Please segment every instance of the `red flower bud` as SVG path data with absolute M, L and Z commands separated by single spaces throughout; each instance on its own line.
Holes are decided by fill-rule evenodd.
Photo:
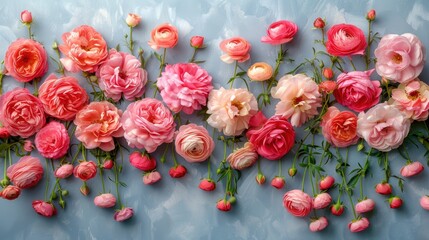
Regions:
M 202 179 L 199 185 L 199 188 L 202 190 L 207 191 L 211 191 L 215 190 L 216 186 L 216 184 L 213 180 L 209 179 Z
M 20 193 L 21 193 L 21 189 L 19 187 L 11 185 L 9 185 L 3 189 L 0 193 L 0 197 L 7 200 L 13 200 L 19 197 Z
M 191 47 L 198 48 L 199 48 L 203 47 L 204 41 L 204 37 L 200 36 L 193 36 L 192 38 L 191 36 L 190 43 Z
M 333 78 L 334 77 L 334 73 L 332 69 L 330 68 L 323 68 L 323 71 L 322 72 L 324 77 L 329 80 Z
M 271 184 L 274 188 L 278 189 L 282 189 L 284 187 L 285 183 L 285 179 L 282 177 L 277 176 L 272 179 Z
M 390 184 L 388 183 L 380 183 L 376 185 L 375 191 L 380 194 L 384 195 L 388 195 L 392 193 L 392 188 Z
M 25 10 L 21 12 L 21 19 L 22 23 L 27 24 L 33 23 L 32 22 L 32 16 L 31 12 L 27 11 L 29 10 Z
M 80 188 L 80 190 L 81 194 L 85 196 L 89 195 L 90 192 L 90 188 L 85 184 L 83 184 Z
M 371 9 L 367 14 L 366 18 L 368 19 L 366 20 L 373 21 L 374 21 L 376 17 L 376 11 L 373 9 Z
M 389 198 L 390 209 L 391 208 L 400 208 L 402 206 L 403 202 L 401 198 L 396 196 Z
M 114 161 L 110 159 L 108 159 L 104 161 L 103 166 L 104 169 L 112 169 L 114 165 Z
M 339 216 L 343 214 L 344 210 L 344 205 L 340 204 L 341 203 L 337 203 L 333 205 L 332 204 L 330 211 L 331 209 L 331 213 L 336 216 Z
M 187 170 L 184 166 L 180 165 L 179 165 L 175 167 L 171 167 L 169 171 L 169 175 L 173 178 L 180 178 L 186 175 L 187 171 Z
M 258 175 L 256 177 L 256 182 L 260 185 L 264 184 L 266 179 L 264 175 L 260 173 L 258 173 Z
M 296 175 L 297 171 L 297 169 L 293 167 L 289 169 L 288 172 L 289 176 L 293 177 L 294 176 Z
M 230 202 L 223 199 L 222 199 L 217 202 L 216 207 L 221 211 L 230 211 L 231 209 L 231 204 Z
M 319 185 L 320 190 L 326 190 L 330 188 L 334 185 L 335 181 L 335 179 L 331 176 L 328 176 L 324 177 L 324 178 L 320 180 Z
M 326 23 L 325 22 L 322 18 L 318 17 L 319 18 L 316 18 L 313 24 L 314 27 L 318 29 L 322 29 L 324 28 Z

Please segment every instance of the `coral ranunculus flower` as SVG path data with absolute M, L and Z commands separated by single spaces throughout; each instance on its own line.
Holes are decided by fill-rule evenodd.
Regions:
M 64 125 L 56 121 L 52 121 L 44 126 L 36 135 L 35 140 L 35 144 L 37 149 L 42 156 L 46 158 L 58 159 L 64 156 L 67 152 L 69 148 L 70 142 L 70 138 L 68 134 L 67 130 Z
M 357 117 L 354 113 L 347 111 L 340 112 L 336 107 L 333 106 L 328 108 L 328 111 L 324 115 L 321 122 L 322 133 L 326 140 L 331 144 L 336 147 L 347 147 L 354 144 L 358 141 L 359 137 L 357 135 Z
M 151 48 L 155 50 L 157 50 L 160 48 L 172 48 L 177 44 L 178 40 L 178 33 L 177 29 L 173 25 L 166 23 L 159 25 L 151 31 L 151 39 L 148 43 Z
M 327 32 L 328 38 L 326 44 L 327 52 L 334 56 L 342 56 L 340 57 L 355 55 L 363 55 L 367 45 L 366 39 L 365 35 L 361 29 L 351 24 L 338 24 L 331 27 Z
M 273 45 L 277 45 L 285 43 L 292 41 L 294 37 L 298 30 L 298 26 L 294 23 L 290 21 L 285 20 L 281 20 L 276 22 L 275 22 L 270 25 L 267 30 L 267 36 L 264 36 L 261 38 L 261 42 L 271 44 Z
M 224 40 L 220 43 L 220 47 L 221 49 L 225 54 L 221 56 L 221 60 L 225 62 L 226 63 L 233 63 L 234 61 L 243 62 L 247 61 L 250 57 L 251 44 L 245 39 L 240 37 L 235 37 L 228 39 Z
M 295 189 L 296 190 L 291 190 L 285 193 L 283 197 L 283 204 L 286 210 L 293 215 L 297 217 L 304 217 L 308 215 L 311 211 L 312 209 L 312 200 L 310 196 L 301 190 Z

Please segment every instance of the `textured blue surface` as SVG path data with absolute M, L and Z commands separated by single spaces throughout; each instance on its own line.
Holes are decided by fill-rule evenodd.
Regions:
M 382 171 L 375 160 L 371 162 L 371 176 L 365 180 L 365 193 L 376 201 L 377 207 L 369 217 L 372 226 L 364 233 L 350 234 L 346 224 L 353 218 L 349 207 L 342 217 L 334 217 L 327 210 L 319 213 L 328 216 L 330 225 L 324 232 L 312 233 L 308 230 L 309 219 L 296 218 L 287 213 L 282 206 L 282 197 L 286 190 L 299 188 L 302 170 L 294 179 L 287 177 L 286 189 L 279 191 L 266 184 L 262 187 L 256 184 L 254 178 L 257 173 L 256 167 L 244 171 L 240 183 L 237 203 L 230 213 L 219 212 L 214 205 L 223 193 L 222 185 L 218 184 L 218 190 L 208 193 L 198 190 L 199 179 L 206 176 L 206 164 L 190 165 L 181 160 L 190 172 L 184 179 L 172 180 L 167 173 L 172 161 L 159 168 L 163 178 L 161 182 L 153 186 L 143 185 L 140 172 L 130 167 L 126 161 L 122 179 L 129 186 L 121 189 L 125 204 L 134 209 L 135 215 L 130 221 L 123 223 L 113 221 L 113 211 L 96 208 L 91 201 L 100 188 L 99 178 L 89 181 L 93 193 L 88 197 L 83 197 L 79 192 L 80 180 L 68 179 L 62 185 L 72 193 L 67 197 L 67 208 L 59 211 L 56 217 L 48 219 L 38 216 L 31 207 L 31 200 L 43 198 L 44 181 L 33 189 L 27 190 L 15 201 L 0 200 L 0 231 L 1 239 L 133 239 L 428 239 L 429 212 L 422 209 L 418 203 L 420 196 L 429 193 L 427 170 L 418 177 L 406 180 L 404 193 L 396 192 L 405 202 L 400 210 L 391 210 L 383 197 L 374 193 L 373 186 L 382 179 Z M 98 0 L 36 1 L 14 0 L 0 5 L 0 56 L 4 56 L 7 46 L 18 37 L 26 37 L 26 30 L 19 21 L 19 13 L 26 8 L 33 13 L 34 23 L 33 28 L 36 38 L 44 44 L 50 55 L 55 55 L 50 46 L 54 40 L 60 41 L 61 34 L 83 24 L 91 25 L 101 33 L 112 48 L 120 42 L 125 51 L 123 35 L 128 31 L 124 19 L 128 13 L 133 12 L 141 15 L 143 19 L 134 36 L 137 44 L 147 51 L 151 51 L 147 44 L 151 28 L 161 23 L 169 22 L 178 27 L 180 40 L 178 45 L 168 52 L 167 61 L 171 63 L 186 61 L 190 58 L 189 38 L 194 35 L 204 35 L 208 48 L 198 54 L 198 58 L 208 60 L 203 66 L 213 75 L 215 88 L 226 85 L 227 80 L 232 75 L 233 67 L 220 61 L 219 41 L 234 36 L 241 36 L 252 42 L 251 62 L 264 60 L 273 64 L 278 48 L 263 44 L 259 41 L 270 23 L 282 19 L 294 21 L 300 28 L 298 35 L 288 47 L 290 57 L 300 62 L 306 57 L 312 57 L 311 48 L 319 32 L 312 30 L 313 19 L 324 16 L 329 24 L 348 22 L 366 29 L 365 13 L 372 8 L 377 9 L 377 18 L 373 29 L 381 34 L 412 32 L 429 48 L 428 24 L 429 18 L 429 3 L 425 1 L 362 1 L 350 0 L 344 1 L 312 0 L 288 1 L 279 0 L 273 1 L 244 0 L 236 1 L 216 0 L 186 1 Z M 399 174 L 400 167 L 406 162 L 394 151 L 390 156 L 393 174 Z M 278 163 L 263 161 L 262 168 L 268 179 L 276 174 Z M 151 80 L 157 73 L 157 62 L 152 58 L 147 66 Z M 4 92 L 19 84 L 8 77 L 4 79 Z M 212 159 L 217 164 L 222 156 L 222 147 L 219 143 Z M 412 158 L 424 162 L 423 150 L 413 149 Z M 288 154 L 284 160 L 284 173 L 291 166 L 292 154 Z M 349 158 L 352 166 L 363 159 L 362 155 L 354 154 Z M 293 69 L 294 64 L 284 64 L 281 69 L 281 74 Z M 429 69 L 427 65 L 420 77 L 424 80 L 429 80 Z M 328 171 L 336 176 L 333 163 L 327 166 Z M 269 115 L 273 113 L 273 107 L 263 110 Z M 56 68 L 51 65 L 50 73 Z M 114 190 L 110 182 L 108 188 Z

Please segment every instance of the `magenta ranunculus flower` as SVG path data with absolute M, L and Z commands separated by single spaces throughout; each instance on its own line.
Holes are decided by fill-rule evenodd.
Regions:
M 215 144 L 212 138 L 206 129 L 202 126 L 198 126 L 194 124 L 190 123 L 190 124 L 180 126 L 175 138 L 175 149 L 177 153 L 181 156 L 187 161 L 191 163 L 202 162 L 208 159 L 212 153 L 215 147 Z
M 147 82 L 147 72 L 142 68 L 139 60 L 134 56 L 128 53 L 115 51 L 117 49 L 110 49 L 107 60 L 98 68 L 97 75 L 99 78 L 99 84 L 104 93 L 107 98 L 112 98 L 115 102 L 119 101 L 122 95 L 123 95 L 126 100 L 131 101 L 135 100 L 135 98 L 141 97 L 145 90 L 145 86 Z
M 281 99 L 280 101 L 276 106 L 276 114 L 281 115 L 290 120 L 292 126 L 299 127 L 313 117 L 318 114 L 317 108 L 321 106 L 321 95 L 318 89 L 317 83 L 311 78 L 303 74 L 298 74 L 294 75 L 285 75 L 279 80 L 277 86 L 271 89 L 271 94 L 273 98 Z
M 401 35 L 391 34 L 386 35 L 381 39 L 377 48 L 375 49 L 374 54 L 377 59 L 376 65 L 375 66 L 378 74 L 383 77 L 396 82 L 403 83 L 413 80 L 419 76 L 423 69 L 426 58 L 426 50 L 423 44 L 418 37 L 410 33 L 406 33 Z
M 363 55 L 367 45 L 366 39 L 365 35 L 361 29 L 351 24 L 338 24 L 332 26 L 327 32 L 327 37 L 326 48 L 328 53 L 334 56 L 341 56 L 341 57 L 354 55 L 358 54 Z
M 169 143 L 173 141 L 174 137 L 175 123 L 171 113 L 159 100 L 151 98 L 144 98 L 144 99 L 131 103 L 127 108 L 123 115 L 121 120 L 124 131 L 124 136 L 130 147 L 142 149 L 143 148 L 149 153 L 154 152 L 157 148 L 159 146 L 164 143 Z
M 52 121 L 44 126 L 36 135 L 35 140 L 35 144 L 37 149 L 42 156 L 46 158 L 58 159 L 64 156 L 67 152 L 69 148 L 70 142 L 70 138 L 66 129 L 64 125 L 56 121 Z
M 240 135 L 243 131 L 249 127 L 250 118 L 258 112 L 258 105 L 256 99 L 253 94 L 245 89 L 225 89 L 222 87 L 218 90 L 212 90 L 209 95 L 209 99 L 207 105 L 208 109 L 207 114 L 211 114 L 207 120 L 208 124 L 214 128 L 216 128 L 228 136 L 235 136 Z
M 370 70 L 368 71 L 354 71 L 346 73 L 341 73 L 337 78 L 337 87 L 333 93 L 336 99 L 340 104 L 349 108 L 354 111 L 359 112 L 364 111 L 379 103 L 380 97 L 382 90 L 380 87 L 380 81 L 371 81 L 370 76 L 374 70 Z
M 191 63 L 178 63 L 180 64 L 167 65 L 164 72 L 162 72 L 162 76 L 158 78 L 157 85 L 164 102 L 174 112 L 178 112 L 182 111 L 187 114 L 192 114 L 196 110 L 200 110 L 202 106 L 206 106 L 207 99 L 209 92 L 213 89 L 212 82 L 212 78 L 207 71 L 202 68 L 197 64 Z
M 43 176 L 44 170 L 42 165 L 39 159 L 31 156 L 23 156 L 17 163 L 13 164 L 7 168 L 7 176 L 11 181 L 14 185 L 22 189 L 30 188 L 36 186 Z
M 284 194 L 283 199 L 283 204 L 287 211 L 293 215 L 297 217 L 304 217 L 308 215 L 311 211 L 312 209 L 312 200 L 310 196 L 304 192 L 300 190 L 296 189 L 288 191 Z
M 270 44 L 275 45 L 277 45 L 285 43 L 292 41 L 294 37 L 298 30 L 298 26 L 294 23 L 290 21 L 285 20 L 282 20 L 275 22 L 270 25 L 267 30 L 267 35 L 261 38 L 261 42 Z
M 115 147 L 113 137 L 123 137 L 123 129 L 120 121 L 122 112 L 109 102 L 104 101 L 102 102 L 92 102 L 76 114 L 76 117 L 74 123 L 77 127 L 75 133 L 76 138 L 83 143 L 86 148 L 90 149 L 94 149 L 98 147 L 104 151 L 112 151 Z
M 365 113 L 361 112 L 358 116 L 357 128 L 358 136 L 363 138 L 367 142 L 369 146 L 374 148 L 380 151 L 387 152 L 400 146 L 410 130 L 411 120 L 404 115 L 399 109 L 392 105 L 388 105 L 385 103 L 381 103 L 372 108 Z
M 415 79 L 406 83 L 402 83 L 396 88 L 392 90 L 392 100 L 388 101 L 391 102 L 398 107 L 398 109 L 402 111 L 410 118 L 417 121 L 423 121 L 427 119 L 429 114 L 429 86 L 425 83 L 419 79 Z

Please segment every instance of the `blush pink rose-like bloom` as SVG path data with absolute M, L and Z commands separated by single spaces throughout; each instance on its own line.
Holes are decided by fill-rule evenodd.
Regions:
M 410 130 L 411 121 L 399 109 L 392 105 L 387 105 L 386 102 L 375 106 L 365 113 L 361 112 L 358 116 L 357 128 L 358 136 L 363 138 L 367 142 L 369 146 L 374 148 L 380 151 L 387 152 L 400 146 Z
M 173 25 L 166 23 L 159 25 L 151 31 L 151 39 L 148 43 L 151 48 L 155 50 L 157 50 L 160 48 L 172 48 L 177 44 L 178 40 L 178 33 L 177 29 Z
M 174 137 L 175 123 L 171 113 L 159 100 L 151 98 L 144 98 L 144 99 L 134 102 L 129 105 L 123 115 L 121 120 L 124 131 L 125 131 L 124 136 L 127 141 L 129 146 L 133 148 L 145 149 L 149 153 L 154 152 L 157 148 L 159 146 L 164 143 L 169 143 L 173 141 Z
M 43 176 L 44 170 L 42 165 L 39 159 L 31 156 L 23 156 L 17 163 L 13 164 L 7 168 L 7 176 L 11 181 L 14 185 L 22 189 L 30 188 L 36 186 Z
M 374 70 L 370 70 L 368 71 L 354 71 L 347 73 L 341 73 L 337 78 L 337 87 L 333 93 L 336 99 L 340 104 L 349 108 L 354 111 L 358 112 L 362 112 L 379 103 L 380 97 L 382 90 L 380 87 L 380 82 L 370 80 L 370 76 Z
M 4 62 L 6 71 L 6 75 L 12 76 L 15 79 L 20 82 L 28 82 L 36 78 L 41 77 L 47 72 L 48 68 L 48 63 L 47 54 L 43 46 L 39 43 L 31 39 L 18 39 L 10 44 L 6 52 Z
M 277 160 L 287 154 L 294 145 L 295 137 L 295 132 L 292 126 L 286 119 L 287 118 L 277 115 L 270 118 L 260 129 L 256 130 L 248 130 L 247 136 L 249 140 L 254 146 L 259 155 L 269 160 Z
M 313 198 L 313 208 L 316 209 L 322 209 L 328 207 L 332 201 L 332 199 L 329 193 L 324 192 L 317 195 Z
M 155 159 L 148 154 L 147 153 L 143 153 L 136 151 L 129 155 L 129 161 L 132 166 L 142 171 L 151 171 L 155 169 L 157 164 Z
M 101 102 L 92 102 L 77 113 L 74 122 L 76 126 L 75 137 L 83 143 L 86 148 L 90 149 L 94 149 L 98 147 L 104 151 L 112 151 L 115 147 L 113 137 L 122 137 L 124 133 L 121 122 L 122 111 L 118 109 L 112 104 L 106 101 Z
M 116 102 L 121 99 L 122 93 L 126 100 L 131 101 L 143 95 L 147 81 L 147 72 L 141 66 L 141 62 L 133 55 L 123 52 L 119 52 L 115 49 L 111 49 L 107 58 L 100 66 L 97 72 L 97 76 L 99 77 L 99 85 L 107 98 L 111 98 Z
M 122 222 L 129 219 L 133 216 L 134 212 L 132 208 L 123 208 L 123 209 L 116 211 L 114 215 L 114 220 L 118 222 Z
M 80 86 L 77 79 L 69 76 L 57 78 L 54 74 L 51 74 L 44 82 L 39 89 L 39 98 L 44 107 L 44 111 L 49 115 L 61 120 L 68 121 L 73 120 L 77 112 L 79 111 L 88 104 L 89 98 L 84 88 Z
M 129 13 L 126 18 L 126 22 L 129 27 L 135 27 L 139 24 L 141 20 L 141 16 L 138 15 L 133 13 Z
M 73 173 L 75 177 L 81 179 L 82 181 L 86 181 L 91 179 L 95 177 L 97 172 L 97 168 L 96 164 L 92 161 L 84 161 L 75 167 Z
M 94 203 L 97 207 L 106 208 L 110 208 L 116 205 L 116 198 L 113 194 L 109 193 L 105 193 L 99 195 L 94 198 Z
M 180 64 L 167 65 L 162 73 L 161 77 L 158 78 L 157 85 L 164 102 L 174 112 L 178 112 L 182 111 L 187 114 L 192 114 L 196 110 L 200 110 L 202 106 L 206 106 L 207 98 L 210 92 L 213 88 L 212 83 L 212 78 L 207 71 L 202 68 L 197 64 L 191 63 L 178 63 Z
M 28 152 L 31 152 L 35 147 L 31 141 L 27 139 L 28 140 L 24 140 L 23 149 Z
M 76 72 L 80 70 L 86 72 L 96 72 L 99 66 L 108 56 L 107 44 L 101 34 L 96 31 L 93 27 L 87 25 L 83 25 L 73 29 L 72 31 L 64 33 L 62 37 L 63 44 L 59 45 L 59 49 L 66 57 L 59 59 L 67 71 Z
M 271 66 L 268 64 L 264 62 L 258 62 L 251 65 L 247 71 L 247 73 L 248 77 L 253 81 L 265 81 L 271 78 L 273 74 L 273 70 Z
M 19 197 L 20 193 L 21 193 L 21 189 L 19 187 L 11 185 L 7 185 L 1 192 L 0 190 L 0 197 L 7 200 L 13 200 Z
M 326 217 L 322 216 L 322 217 L 317 218 L 319 219 L 312 220 L 309 226 L 310 231 L 315 232 L 321 231 L 325 229 L 328 225 L 328 219 Z
M 240 135 L 243 131 L 249 127 L 249 122 L 252 116 L 256 114 L 258 110 L 258 105 L 256 99 L 253 94 L 245 89 L 225 89 L 222 87 L 218 90 L 212 90 L 209 95 L 209 99 L 207 105 L 208 109 L 207 114 L 211 114 L 207 121 L 209 125 L 221 131 L 228 136 L 235 136 Z
M 414 120 L 419 121 L 424 121 L 428 119 L 429 113 L 429 86 L 425 83 L 418 79 L 410 81 L 406 83 L 402 83 L 396 88 L 392 90 L 391 100 L 388 102 L 393 102 L 392 104 L 396 105 L 398 109 L 405 113 L 408 117 Z
M 354 113 L 347 111 L 340 112 L 335 106 L 330 106 L 328 110 L 323 116 L 321 121 L 322 133 L 326 140 L 328 142 L 334 146 L 339 148 L 343 147 L 347 147 L 357 143 L 359 138 L 357 135 L 357 117 Z
M 355 205 L 355 211 L 358 213 L 364 213 L 369 212 L 373 210 L 375 206 L 375 204 L 374 200 L 370 199 L 366 199 L 359 202 Z
M 366 39 L 365 35 L 361 29 L 351 24 L 338 24 L 332 26 L 327 32 L 327 38 L 326 47 L 327 51 L 330 55 L 343 57 L 344 56 L 359 55 L 363 55 L 367 45 Z
M 196 124 L 189 124 L 180 126 L 179 130 L 176 134 L 175 141 L 175 149 L 177 153 L 181 156 L 187 161 L 191 163 L 202 162 L 209 158 L 215 148 L 215 144 L 212 138 L 208 132 L 204 127 L 195 125 Z
M 223 62 L 228 63 L 233 63 L 234 61 L 243 62 L 247 61 L 250 57 L 251 44 L 245 39 L 240 37 L 235 37 L 227 39 L 226 39 L 222 41 L 219 45 L 221 49 L 225 54 L 224 54 L 220 57 Z
M 275 45 L 277 45 L 285 43 L 292 41 L 298 30 L 298 26 L 294 23 L 290 21 L 285 20 L 281 20 L 275 22 L 271 24 L 270 25 L 267 30 L 267 35 L 261 38 L 261 42 L 270 44 Z
M 51 203 L 40 200 L 36 200 L 32 202 L 32 206 L 36 213 L 42 216 L 47 217 L 51 217 L 57 214 L 57 211 L 53 204 Z
M 376 70 L 379 75 L 395 82 L 404 83 L 413 80 L 419 76 L 423 69 L 426 59 L 426 50 L 423 44 L 418 37 L 410 33 L 406 33 L 401 35 L 389 34 L 383 36 L 374 52 L 374 54 L 377 59 L 375 66 Z
M 236 149 L 227 157 L 227 160 L 231 167 L 237 170 L 242 170 L 251 166 L 255 164 L 259 156 L 258 155 L 252 143 L 248 142 L 246 142 L 242 148 Z
M 200 48 L 204 47 L 204 37 L 202 36 L 192 36 L 190 40 L 190 46 L 197 49 Z
M 23 138 L 27 138 L 33 135 L 45 125 L 46 119 L 42 104 L 39 99 L 31 94 L 27 89 L 21 88 L 15 88 L 15 89 L 6 93 L 0 97 L 0 121 L 9 134 L 13 136 L 19 136 Z
M 71 164 L 63 164 L 56 170 L 55 170 L 54 174 L 56 178 L 64 179 L 67 178 L 73 174 L 74 166 Z
M 318 114 L 317 108 L 321 106 L 321 95 L 319 92 L 317 83 L 312 79 L 303 74 L 297 74 L 295 75 L 286 75 L 281 78 L 276 87 L 271 88 L 271 94 L 273 98 L 281 99 L 280 101 L 276 106 L 276 114 L 281 115 L 290 120 L 292 126 L 298 127 L 300 126 L 313 117 Z
M 161 180 L 162 178 L 162 177 L 160 173 L 156 171 L 151 171 L 153 172 L 146 173 L 144 174 L 143 179 L 143 183 L 147 185 L 150 185 L 155 183 Z
M 409 163 L 401 168 L 400 170 L 400 174 L 404 177 L 411 177 L 420 174 L 424 169 L 424 168 L 423 164 L 417 161 L 411 163 Z
M 428 210 L 429 210 L 429 196 L 425 195 L 421 197 L 420 200 L 420 205 L 423 209 Z
M 352 220 L 348 225 L 349 230 L 354 233 L 363 231 L 369 227 L 370 223 L 368 219 L 364 217 L 363 218 Z
M 64 125 L 56 121 L 52 121 L 44 126 L 35 136 L 35 143 L 36 147 L 39 152 L 43 157 L 48 158 L 57 159 L 63 157 L 67 152 L 69 148 L 70 143 L 70 139 L 67 130 Z
M 30 11 L 26 10 L 25 10 L 21 12 L 20 16 L 21 18 L 21 22 L 25 24 L 29 24 L 32 23 L 32 13 Z
M 283 199 L 283 205 L 286 209 L 288 212 L 297 217 L 304 217 L 308 215 L 311 211 L 312 209 L 312 200 L 310 196 L 304 192 L 300 190 L 296 189 L 288 191 L 284 194 Z

